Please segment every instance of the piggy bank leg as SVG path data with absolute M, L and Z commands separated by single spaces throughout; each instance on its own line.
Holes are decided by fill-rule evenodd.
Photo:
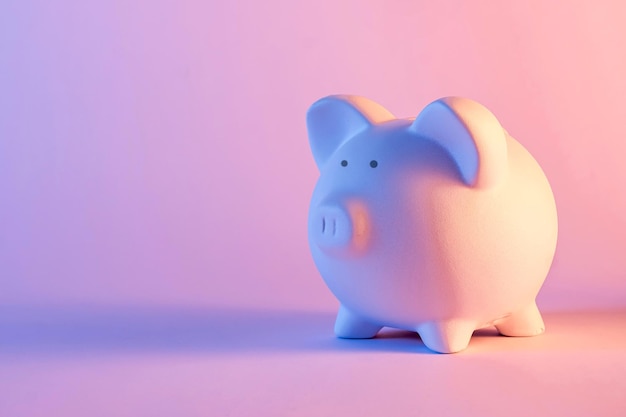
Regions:
M 344 338 L 371 338 L 375 336 L 382 327 L 368 321 L 353 313 L 342 305 L 339 310 L 336 320 L 334 330 L 337 337 Z
M 534 336 L 543 333 L 545 329 L 545 326 L 543 320 L 535 302 L 533 301 L 530 305 L 523 309 L 513 313 L 509 316 L 503 319 L 496 321 L 494 324 L 500 334 L 507 336 Z
M 441 353 L 454 353 L 465 349 L 468 345 L 474 330 L 477 328 L 474 322 L 459 320 L 449 320 L 447 321 L 434 321 L 425 323 L 419 326 L 417 330 L 424 344 L 431 350 Z

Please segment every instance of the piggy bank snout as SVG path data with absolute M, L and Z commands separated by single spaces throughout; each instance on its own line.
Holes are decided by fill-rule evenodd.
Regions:
M 312 242 L 321 248 L 331 252 L 344 252 L 361 253 L 370 246 L 371 238 L 371 221 L 369 211 L 365 203 L 357 201 L 351 201 L 344 204 L 322 204 L 312 211 L 309 221 L 309 234 Z
M 324 205 L 317 208 L 313 213 L 310 222 L 310 234 L 316 244 L 322 248 L 339 248 L 348 246 L 352 240 L 353 230 L 352 220 L 347 210 L 339 206 Z

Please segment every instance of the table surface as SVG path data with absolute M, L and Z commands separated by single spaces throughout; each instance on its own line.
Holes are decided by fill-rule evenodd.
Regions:
M 534 338 L 511 338 L 498 336 L 494 329 L 477 330 L 467 350 L 453 355 L 436 354 L 426 349 L 416 334 L 386 329 L 374 340 L 338 340 L 332 334 L 334 313 L 234 308 L 193 309 L 153 308 L 47 308 L 1 307 L 0 312 L 0 416 L 264 416 L 376 416 L 385 415 L 446 416 L 626 416 L 626 311 L 544 313 L 547 333 Z

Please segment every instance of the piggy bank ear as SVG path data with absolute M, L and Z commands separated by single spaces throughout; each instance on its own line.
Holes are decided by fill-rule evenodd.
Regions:
M 335 150 L 347 140 L 374 124 L 394 119 L 393 115 L 383 107 L 377 103 L 364 97 L 343 95 L 336 95 L 323 98 L 314 103 L 307 112 L 307 127 L 310 145 L 317 166 L 321 168 Z
M 473 100 L 455 97 L 448 97 L 437 100 L 425 107 L 410 127 L 413 132 L 434 141 L 444 148 L 456 163 L 463 180 L 467 185 L 482 188 L 496 185 L 506 175 L 507 163 L 507 156 L 506 133 L 494 115 L 486 108 Z

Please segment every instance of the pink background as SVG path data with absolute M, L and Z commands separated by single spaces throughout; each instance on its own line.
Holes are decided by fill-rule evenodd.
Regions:
M 185 415 L 301 415 L 352 414 L 350 404 L 368 404 L 359 414 L 381 412 L 390 404 L 416 410 L 414 400 L 435 410 L 442 402 L 458 412 L 470 403 L 477 416 L 515 404 L 519 412 L 566 411 L 571 415 L 623 413 L 626 402 L 615 394 L 625 390 L 626 341 L 624 313 L 585 316 L 589 311 L 626 309 L 626 162 L 626 25 L 626 9 L 621 1 L 559 2 L 369 1 L 102 1 L 3 1 L 0 6 L 0 333 L 0 415 L 66 415 L 100 411 L 105 415 L 171 415 L 178 405 Z M 534 154 L 552 183 L 559 212 L 560 237 L 555 262 L 538 302 L 555 329 L 538 342 L 476 337 L 465 357 L 417 355 L 407 346 L 423 349 L 420 340 L 404 334 L 365 345 L 338 345 L 332 338 L 332 315 L 337 305 L 316 271 L 308 251 L 306 236 L 307 206 L 317 175 L 306 137 L 304 115 L 312 101 L 332 93 L 360 94 L 380 102 L 400 117 L 415 116 L 430 100 L 447 95 L 469 96 L 490 107 L 510 133 Z M 482 384 L 497 396 L 504 381 L 514 381 L 506 401 L 481 409 L 483 397 L 462 389 L 485 372 Z M 323 382 L 353 375 L 359 384 L 344 391 Z M 534 398 L 543 393 L 543 409 L 531 410 L 520 392 Z M 409 396 L 424 391 L 424 381 L 430 381 L 428 399 Z M 572 349 L 587 333 L 595 343 Z M 381 380 L 398 380 L 397 389 L 371 382 Z M 591 383 L 598 399 L 581 397 Z M 385 393 L 375 404 L 367 393 Z M 267 341 L 245 343 L 246 334 Z M 512 363 L 536 365 L 510 371 Z M 235 400 L 252 397 L 249 409 Z M 409 378 L 405 374 L 407 365 L 417 367 Z M 182 341 L 158 343 L 175 335 Z M 167 394 L 182 401 L 166 403 Z M 126 399 L 108 398 L 111 391 Z M 146 389 L 130 390 L 130 382 Z M 188 336 L 205 332 L 213 337 Z

